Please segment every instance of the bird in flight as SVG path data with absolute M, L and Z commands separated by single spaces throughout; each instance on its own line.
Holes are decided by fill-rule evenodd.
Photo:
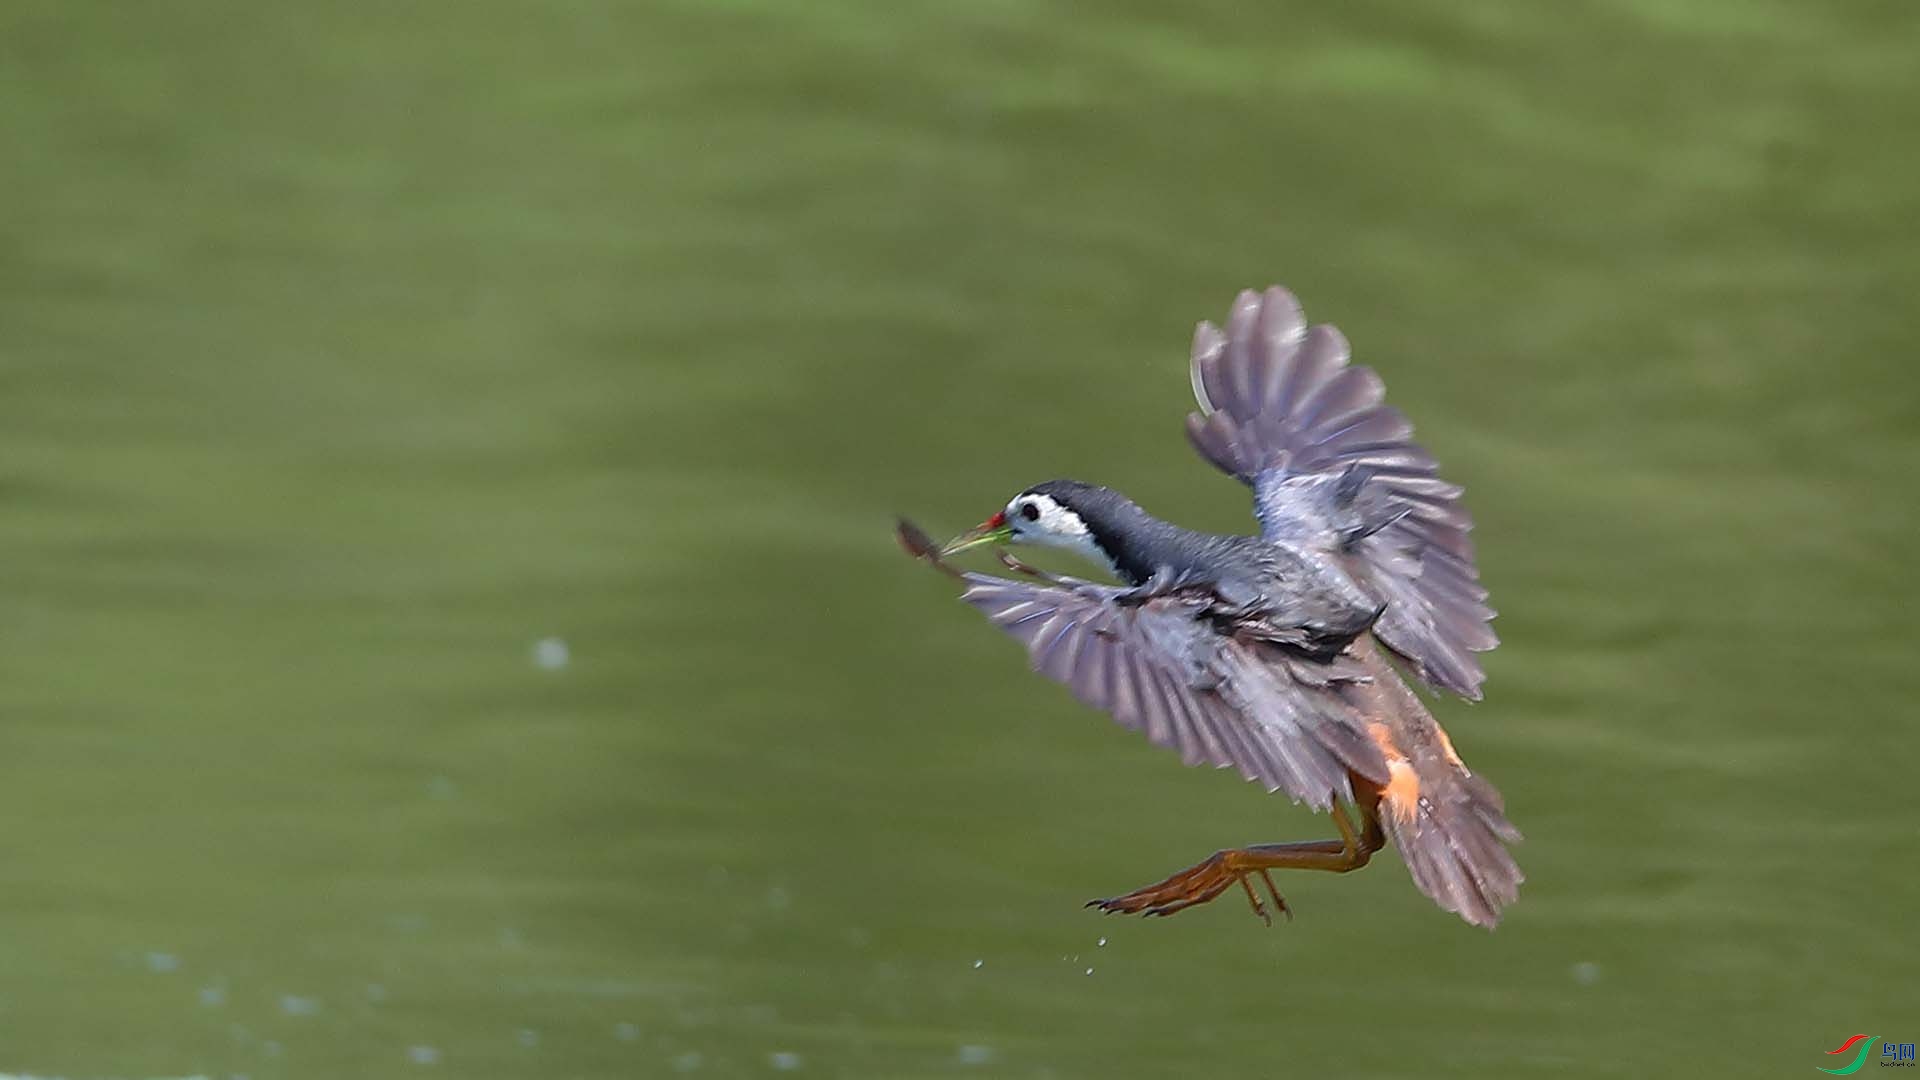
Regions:
M 1025 646 L 1035 670 L 1192 764 L 1227 767 L 1332 817 L 1338 839 L 1268 843 L 1225 849 L 1157 883 L 1087 905 L 1112 913 L 1174 914 L 1240 886 L 1258 917 L 1272 919 L 1252 880 L 1257 875 L 1277 911 L 1292 916 L 1271 869 L 1353 871 L 1389 842 L 1400 852 L 1418 889 L 1474 926 L 1494 927 L 1524 878 L 1507 847 L 1520 840 L 1494 787 L 1465 764 L 1435 718 L 1402 678 L 1402 669 L 1430 687 L 1477 701 L 1484 675 L 1474 654 L 1496 646 L 1458 486 L 1446 483 L 1371 369 L 1349 364 L 1349 344 L 1333 325 L 1308 325 L 1294 296 L 1277 287 L 1238 295 L 1223 329 L 1203 321 L 1193 340 L 1190 375 L 1198 409 L 1187 418 L 1188 439 L 1204 459 L 1251 487 L 1259 536 L 1209 534 L 1161 521 L 1115 490 L 1075 480 L 1052 480 L 1026 488 L 981 524 L 942 547 L 903 518 L 897 532 L 905 549 L 964 582 L 964 600 Z M 1005 551 L 1018 543 L 1069 549 L 1108 569 L 1122 584 L 1112 585 L 1041 573 Z M 984 545 L 994 547 L 1018 579 L 954 570 L 944 560 Z

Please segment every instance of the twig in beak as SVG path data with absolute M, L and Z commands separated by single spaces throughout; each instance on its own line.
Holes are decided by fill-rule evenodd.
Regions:
M 896 538 L 903 550 L 911 556 L 925 561 L 934 568 L 958 580 L 964 580 L 964 575 L 944 562 L 940 556 L 940 545 L 915 524 L 902 516 L 896 519 Z

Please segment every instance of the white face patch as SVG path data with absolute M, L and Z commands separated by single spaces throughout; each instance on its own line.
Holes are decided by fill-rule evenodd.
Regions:
M 1044 493 L 1028 492 L 1016 497 L 1005 508 L 1006 521 L 1012 528 L 1014 542 L 1060 548 L 1072 551 L 1110 570 L 1115 570 L 1111 561 L 1095 541 L 1085 522 L 1079 515 Z

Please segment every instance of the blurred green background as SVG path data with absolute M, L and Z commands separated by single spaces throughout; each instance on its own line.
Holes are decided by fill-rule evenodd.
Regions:
M 0 1070 L 67 1076 L 634 1076 L 1055 1077 L 1803 1075 L 1850 1033 L 1916 1038 L 1915 573 L 1920 382 L 1914 375 L 1920 14 L 1911 3 L 1687 2 L 1386 4 L 711 3 L 99 4 L 9 0 L 0 28 Z M 1018 651 L 891 545 L 893 512 L 955 530 L 1050 475 L 1111 482 L 1170 518 L 1246 529 L 1245 493 L 1191 456 L 1181 435 L 1191 323 L 1274 281 L 1344 328 L 1469 496 L 1502 634 L 1483 705 L 1437 707 L 1527 834 L 1523 900 L 1491 936 L 1436 911 L 1391 857 L 1352 877 L 1293 876 L 1297 922 L 1263 930 L 1235 900 L 1151 923 L 1081 911 L 1229 843 L 1323 836 L 1329 824 L 1222 773 L 1190 770 L 1027 674 Z

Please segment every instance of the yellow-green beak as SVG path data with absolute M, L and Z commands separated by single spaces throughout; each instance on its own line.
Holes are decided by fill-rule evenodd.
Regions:
M 940 558 L 946 558 L 977 547 L 994 544 L 1008 544 L 1012 538 L 1012 528 L 1007 524 L 1004 513 L 996 513 L 993 517 L 948 542 L 940 551 Z

